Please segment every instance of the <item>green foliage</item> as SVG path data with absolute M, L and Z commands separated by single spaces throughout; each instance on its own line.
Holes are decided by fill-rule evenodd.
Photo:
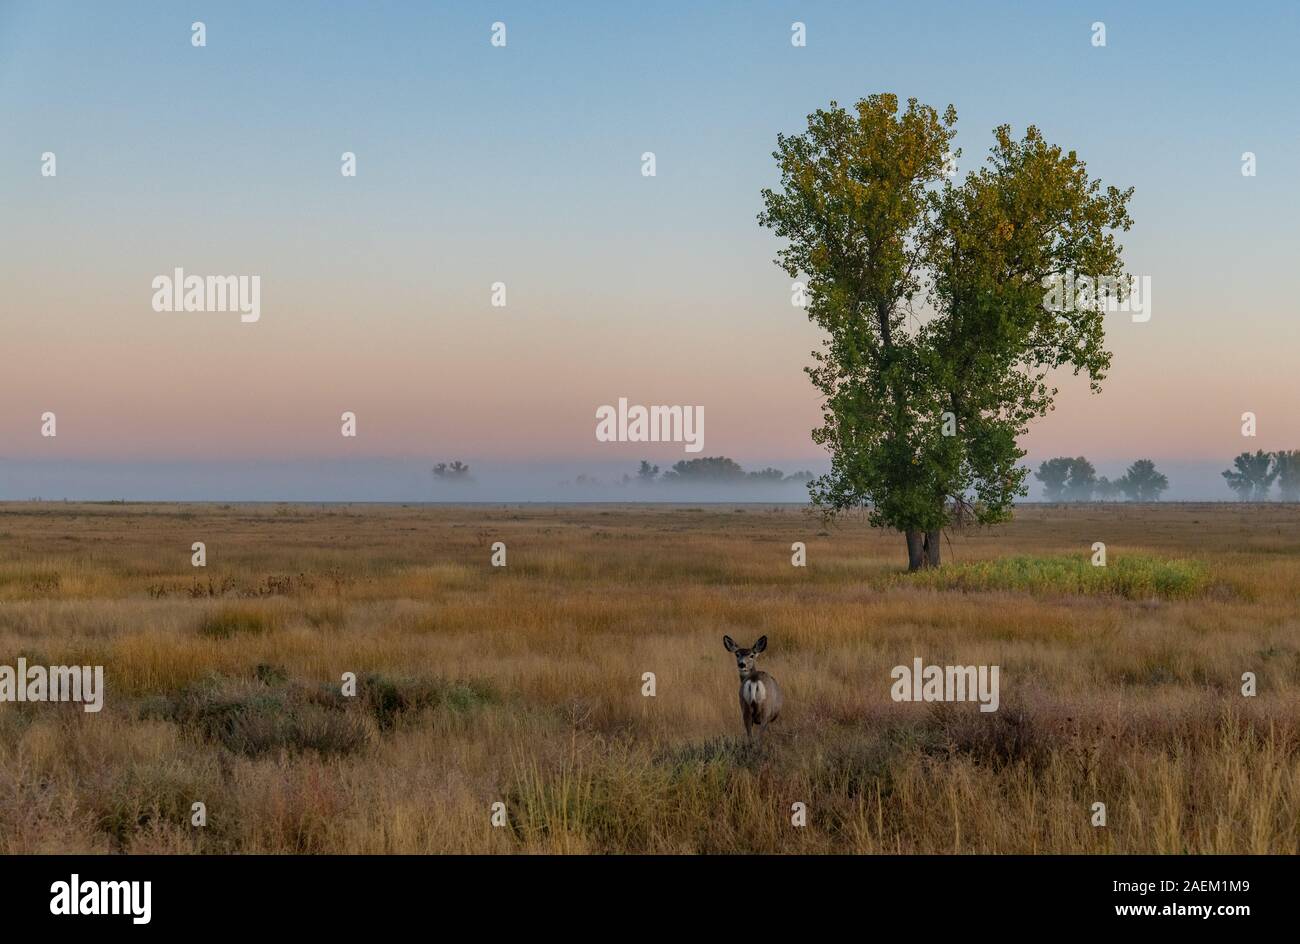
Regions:
M 1095 468 L 1085 457 L 1058 457 L 1042 462 L 1035 476 L 1043 485 L 1043 496 L 1046 501 L 1086 502 L 1091 500 L 1100 483 L 1096 476 Z
M 782 470 L 771 467 L 756 471 L 746 472 L 736 461 L 726 457 L 704 457 L 699 459 L 680 461 L 662 475 L 661 481 L 671 483 L 701 484 L 732 483 L 742 482 L 760 485 L 777 485 L 790 482 L 806 483 L 813 479 L 813 474 L 807 470 L 801 470 L 787 476 Z M 636 478 L 640 483 L 649 483 L 654 481 L 660 469 L 643 460 Z
M 1112 231 L 1132 225 L 1126 207 L 1132 191 L 1101 190 L 1074 153 L 1047 144 L 1034 126 L 1016 141 L 1007 126 L 999 127 L 986 165 L 954 184 L 942 172 L 955 132 L 955 109 L 940 113 L 911 99 L 901 111 L 896 95 L 880 94 L 859 101 L 852 111 L 832 105 L 809 116 L 805 133 L 777 138 L 780 190 L 764 190 L 760 222 L 786 241 L 776 260 L 790 276 L 806 278 L 809 316 L 827 335 L 807 372 L 824 399 L 823 422 L 812 438 L 832 453 L 832 471 L 809 484 L 813 501 L 830 512 L 867 504 L 873 524 L 908 531 L 934 531 L 968 509 L 981 523 L 1005 520 L 1015 497 L 1026 493 L 1018 436 L 1051 408 L 1056 391 L 1045 383 L 1050 370 L 1067 365 L 1087 374 L 1096 390 L 1108 367 L 1100 310 L 1047 311 L 1043 281 L 1075 271 L 1120 279 L 1124 272 Z M 956 419 L 956 435 L 944 435 L 943 413 Z
M 1052 502 L 1061 501 L 1073 460 L 1065 457 L 1057 457 L 1041 463 L 1035 477 L 1042 483 L 1044 500 Z
M 1095 467 L 1084 457 L 1077 457 L 1072 460 L 1069 478 L 1066 487 L 1064 496 L 1066 501 L 1079 502 L 1086 502 L 1091 501 L 1098 484 Z
M 1207 569 L 1199 562 L 1187 560 L 1164 560 L 1150 557 L 1125 555 L 1111 560 L 1107 566 L 1093 566 L 1088 557 L 1010 557 L 951 565 L 940 571 L 929 571 L 918 578 L 935 589 L 970 591 L 1011 591 L 1046 594 L 1110 595 L 1136 600 L 1153 598 L 1186 599 L 1204 595 L 1212 586 Z
M 1118 499 L 1122 493 L 1121 483 L 1120 480 L 1111 481 L 1107 476 L 1102 476 L 1097 481 L 1094 490 L 1096 496 L 1099 501 L 1109 501 Z
M 1157 471 L 1153 461 L 1148 459 L 1140 459 L 1131 464 L 1117 484 L 1127 500 L 1141 502 L 1158 501 L 1161 495 L 1168 487 L 1168 480 L 1166 476 Z
M 1241 501 L 1263 501 L 1267 500 L 1271 486 L 1278 473 L 1274 454 L 1259 450 L 1254 453 L 1244 452 L 1235 457 L 1233 470 L 1225 470 L 1222 474 L 1228 484 L 1237 494 Z
M 711 483 L 740 481 L 746 477 L 742 467 L 732 459 L 725 457 L 703 457 L 698 459 L 678 461 L 670 470 L 665 472 L 663 477 L 665 481 Z
M 1290 502 L 1300 501 L 1300 450 L 1283 450 L 1273 453 L 1272 471 L 1278 484 L 1280 500 Z

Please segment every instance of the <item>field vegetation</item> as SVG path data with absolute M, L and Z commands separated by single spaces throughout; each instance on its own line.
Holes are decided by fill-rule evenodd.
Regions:
M 0 664 L 103 664 L 108 695 L 98 715 L 73 704 L 0 703 L 0 851 L 11 852 L 365 853 L 380 852 L 1294 853 L 1300 850 L 1300 507 L 1277 505 L 1089 505 L 1021 508 L 1010 525 L 953 534 L 942 569 L 908 575 L 899 538 L 852 519 L 831 526 L 797 506 L 236 506 L 12 503 L 0 506 Z M 891 701 L 890 669 L 920 656 L 929 664 L 1000 665 L 1001 708 Z M 745 746 L 724 632 L 746 646 L 765 633 L 771 642 L 760 663 L 784 688 L 787 707 L 761 751 Z M 790 566 L 794 541 L 807 543 L 808 567 Z M 492 543 L 507 544 L 507 567 L 490 566 Z M 191 567 L 192 542 L 206 543 L 207 567 Z M 1107 568 L 1090 566 L 1096 541 L 1107 544 Z M 191 826 L 193 802 L 207 804 L 207 826 Z M 1256 673 L 1258 695 L 1242 696 L 1242 673 Z M 795 802 L 807 804 L 807 826 L 790 824 Z M 1095 802 L 1106 803 L 1107 826 L 1090 823 Z M 358 676 L 354 698 L 340 691 L 346 672 Z M 491 825 L 495 802 L 505 803 L 506 826 Z M 642 696 L 645 672 L 655 673 L 655 697 Z

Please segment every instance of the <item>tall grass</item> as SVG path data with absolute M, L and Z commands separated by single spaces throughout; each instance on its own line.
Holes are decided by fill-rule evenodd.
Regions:
M 0 704 L 0 851 L 80 852 L 1216 852 L 1300 852 L 1300 509 L 1264 506 L 1026 509 L 1007 527 L 955 536 L 957 564 L 907 576 L 901 538 L 849 522 L 827 528 L 797 508 L 468 508 L 185 506 L 0 505 L 0 660 L 105 665 L 105 710 L 91 716 L 74 705 Z M 1000 664 L 1002 708 L 892 702 L 890 669 L 919 656 L 931 664 Z M 724 632 L 746 643 L 768 634 L 762 665 L 781 681 L 787 706 L 761 751 L 746 746 Z M 190 564 L 190 542 L 206 540 L 212 564 L 198 572 Z M 206 828 L 190 826 L 190 804 L 202 800 L 210 811 Z M 491 568 L 490 545 L 507 542 L 510 566 Z M 1090 566 L 1094 539 L 1110 547 L 1108 567 Z M 790 566 L 791 542 L 807 543 L 808 567 Z M 1091 826 L 1091 805 L 1107 803 L 1107 828 Z M 1258 695 L 1241 696 L 1242 672 L 1256 673 Z M 792 826 L 792 804 L 805 804 L 807 825 Z M 645 672 L 656 674 L 655 697 L 641 694 Z M 356 675 L 356 696 L 342 693 L 343 674 Z M 495 802 L 505 803 L 505 826 L 492 825 Z
M 1126 555 L 1111 560 L 1105 565 L 1093 565 L 1088 557 L 1078 554 L 1072 556 L 1013 556 L 959 563 L 907 576 L 906 581 L 936 589 L 966 592 L 987 591 L 1006 591 L 1041 594 L 1107 595 L 1133 600 L 1154 599 L 1192 599 L 1206 594 L 1213 587 L 1208 568 L 1200 561 L 1185 559 L 1164 559 L 1140 555 Z

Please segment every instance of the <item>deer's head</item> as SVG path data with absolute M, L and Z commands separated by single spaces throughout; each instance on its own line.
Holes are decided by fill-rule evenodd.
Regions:
M 734 640 L 728 635 L 724 635 L 724 647 L 735 656 L 738 670 L 741 676 L 751 675 L 755 671 L 756 657 L 766 649 L 767 639 L 765 635 L 759 638 L 750 649 L 737 646 Z

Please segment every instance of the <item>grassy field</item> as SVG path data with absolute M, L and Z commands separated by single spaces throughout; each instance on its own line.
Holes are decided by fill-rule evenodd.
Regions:
M 0 505 L 0 664 L 103 664 L 108 692 L 102 713 L 71 704 L 0 703 L 0 850 L 7 852 L 1300 852 L 1300 507 L 1215 505 L 1026 507 L 1008 527 L 954 535 L 941 572 L 907 576 L 902 538 L 850 520 L 829 527 L 798 507 L 494 506 L 216 506 L 17 503 Z M 932 664 L 998 664 L 1002 707 L 892 702 L 890 669 L 917 656 Z M 787 706 L 762 750 L 746 748 L 725 632 L 746 646 L 763 633 L 771 642 L 759 664 L 781 681 Z M 1106 570 L 1089 566 L 1094 541 L 1107 543 Z M 807 543 L 808 567 L 790 566 L 793 541 Z M 191 567 L 192 542 L 206 542 L 207 567 Z M 495 541 L 507 544 L 508 566 L 489 565 Z M 207 804 L 207 826 L 190 825 L 192 802 Z M 343 672 L 359 676 L 356 697 L 340 694 Z M 1240 693 L 1245 671 L 1259 678 L 1255 698 Z M 1107 826 L 1090 824 L 1093 803 L 1106 803 Z M 807 826 L 790 823 L 795 802 L 807 804 Z M 644 672 L 656 673 L 656 696 L 642 696 Z M 507 826 L 491 825 L 495 802 L 505 803 Z

